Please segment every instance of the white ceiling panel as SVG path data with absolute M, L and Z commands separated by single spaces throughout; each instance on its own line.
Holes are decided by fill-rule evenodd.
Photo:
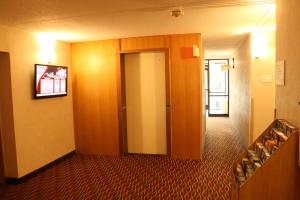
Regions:
M 205 48 L 210 49 L 225 49 L 234 48 L 242 39 L 245 34 L 254 30 L 259 29 L 259 25 L 263 23 L 264 27 L 274 27 L 275 21 L 275 14 L 273 0 L 162 0 L 54 0 L 0 0 L 0 25 L 12 27 L 35 33 L 45 33 L 53 35 L 57 39 L 67 41 L 84 41 L 150 35 L 187 33 L 193 33 L 197 32 L 202 33 L 204 40 Z M 170 11 L 174 8 L 182 8 L 186 15 L 176 18 L 170 16 Z

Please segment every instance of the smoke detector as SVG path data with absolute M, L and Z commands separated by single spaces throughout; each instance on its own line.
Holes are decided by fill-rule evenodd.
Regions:
M 176 18 L 184 15 L 184 11 L 181 9 L 175 9 L 171 11 L 171 16 L 176 17 Z

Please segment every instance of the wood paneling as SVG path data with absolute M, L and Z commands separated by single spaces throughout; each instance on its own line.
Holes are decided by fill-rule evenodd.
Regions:
M 170 48 L 170 68 L 171 96 L 170 100 L 171 110 L 171 157 L 175 158 L 194 159 L 200 159 L 202 154 L 201 141 L 201 124 L 202 120 L 201 115 L 202 104 L 201 69 L 201 57 L 194 57 L 190 54 L 192 46 L 196 45 L 202 49 L 201 38 L 200 34 L 185 34 L 181 35 L 153 36 L 145 37 L 121 39 L 121 51 L 130 51 L 150 49 L 161 48 Z
M 0 134 L 2 142 L 0 146 L 3 145 L 3 155 L 2 152 L 2 147 L 0 150 L 1 155 L 0 156 L 0 182 L 4 174 L 4 170 L 3 166 L 5 166 L 5 170 L 6 176 L 13 176 L 11 175 L 18 176 L 17 161 L 17 157 L 16 150 L 14 122 L 13 113 L 12 95 L 11 80 L 11 75 L 10 60 L 9 53 L 4 52 L 0 52 Z M 4 163 L 3 157 L 6 161 Z
M 201 125 L 202 121 L 201 116 L 202 103 L 201 70 L 201 57 L 193 57 L 190 53 L 194 44 L 201 48 L 201 38 L 200 34 L 186 34 L 181 35 L 152 36 L 93 42 L 79 43 L 72 44 L 72 62 L 74 75 L 73 79 L 74 101 L 74 114 L 77 151 L 81 153 L 119 155 L 120 151 L 126 151 L 125 147 L 126 143 L 122 135 L 118 136 L 118 130 L 125 126 L 121 120 L 122 116 L 122 104 L 121 99 L 122 95 L 121 80 L 120 53 L 145 51 L 163 49 L 171 55 L 165 64 L 170 64 L 168 71 L 170 80 L 171 130 L 171 150 L 171 157 L 175 158 L 194 159 L 200 159 L 202 154 L 201 142 Z M 120 41 L 120 50 L 118 41 Z
M 2 140 L 1 135 L 2 137 L 1 126 L 0 129 L 0 186 L 5 184 L 5 176 L 4 161 L 3 157 L 2 144 Z M 1 121 L 1 117 L 0 119 Z
M 168 48 L 169 46 L 169 36 L 148 36 L 144 37 L 138 37 L 121 39 L 121 50 L 124 51 L 128 51 L 132 50 L 136 51 L 137 50 L 141 50 L 157 48 Z
M 117 69 L 119 65 L 119 40 L 107 40 L 105 41 L 100 41 L 72 44 L 73 87 L 74 113 L 76 144 L 76 149 L 78 153 L 91 154 L 120 155 L 119 142 L 118 98 L 117 89 Z
M 171 122 L 172 126 L 171 131 L 172 136 L 171 155 L 175 158 L 182 158 L 197 159 L 201 158 L 202 153 L 201 152 L 201 107 L 202 103 L 200 82 L 201 84 L 201 58 L 199 57 L 195 58 L 191 57 L 186 58 L 184 55 L 186 51 L 194 45 L 200 46 L 200 34 L 190 34 L 188 35 L 174 35 L 170 36 L 171 66 Z

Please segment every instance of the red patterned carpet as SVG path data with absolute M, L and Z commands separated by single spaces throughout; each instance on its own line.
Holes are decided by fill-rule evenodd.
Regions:
M 164 156 L 148 155 L 132 155 L 124 157 L 94 156 L 75 155 L 70 158 L 39 174 L 22 184 L 16 185 L 11 185 L 1 189 L 1 199 L 80 199 L 185 199 L 206 199 L 213 200 L 230 198 L 231 182 L 231 167 L 241 150 L 236 137 L 230 128 L 228 119 L 224 118 L 216 118 L 212 119 L 208 119 L 208 133 L 206 134 L 205 153 L 202 161 L 188 160 L 177 160 L 168 158 Z

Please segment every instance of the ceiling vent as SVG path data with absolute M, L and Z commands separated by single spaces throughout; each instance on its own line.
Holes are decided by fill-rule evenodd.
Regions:
M 184 11 L 181 9 L 175 9 L 171 11 L 171 16 L 176 17 L 176 18 L 184 15 Z

